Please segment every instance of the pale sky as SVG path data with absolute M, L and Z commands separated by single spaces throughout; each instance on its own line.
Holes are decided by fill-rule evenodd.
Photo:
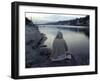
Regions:
M 41 24 L 51 22 L 61 21 L 66 20 L 77 19 L 75 18 L 85 17 L 87 15 L 69 15 L 65 14 L 67 15 L 63 14 L 54 14 L 40 13 L 26 13 L 26 17 L 31 20 L 33 21 L 33 23 L 37 24 Z

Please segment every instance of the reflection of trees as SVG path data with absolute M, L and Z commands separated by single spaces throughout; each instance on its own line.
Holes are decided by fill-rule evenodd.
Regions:
M 89 29 L 88 29 L 83 32 L 88 38 L 90 36 L 89 31 Z
M 84 33 L 88 38 L 89 36 L 89 27 L 87 28 L 72 28 L 62 27 L 58 27 L 58 29 L 61 29 L 68 30 L 76 32 L 80 32 Z

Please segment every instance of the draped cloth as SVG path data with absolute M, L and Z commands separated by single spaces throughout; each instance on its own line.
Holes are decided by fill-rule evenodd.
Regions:
M 68 50 L 67 44 L 66 43 L 64 39 L 63 40 L 63 36 L 61 32 L 58 32 L 57 36 L 56 37 L 53 42 L 52 49 L 52 53 L 50 57 L 52 61 L 59 61 L 63 60 L 67 58 L 66 54 Z

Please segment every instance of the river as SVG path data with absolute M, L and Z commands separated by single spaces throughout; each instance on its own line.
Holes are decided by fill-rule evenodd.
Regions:
M 46 42 L 45 40 L 45 45 L 46 45 L 50 48 L 52 49 L 53 40 L 54 40 L 56 36 L 58 31 L 61 31 L 63 33 L 63 37 L 66 42 L 68 46 L 68 49 L 69 53 L 74 54 L 72 55 L 76 56 L 77 60 L 79 60 L 79 64 L 85 65 L 89 65 L 89 36 L 88 36 L 83 32 L 79 31 L 75 31 L 73 30 L 77 27 L 75 25 L 75 28 L 70 29 L 68 29 L 69 28 L 70 28 L 70 26 L 69 26 L 67 27 L 68 26 L 62 25 L 60 26 L 58 27 L 61 27 L 62 28 L 59 28 L 55 25 L 39 25 L 39 28 L 40 32 L 46 34 L 47 38 Z M 81 28 L 81 26 L 79 27 L 78 25 L 78 28 Z M 66 27 L 66 28 L 62 29 L 64 28 L 63 27 Z

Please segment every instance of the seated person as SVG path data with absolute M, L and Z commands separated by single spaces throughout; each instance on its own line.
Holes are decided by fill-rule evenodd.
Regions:
M 52 52 L 50 56 L 51 61 L 60 61 L 66 59 L 67 55 L 66 57 L 66 54 L 68 50 L 68 49 L 67 45 L 64 39 L 63 38 L 63 34 L 59 31 L 57 34 L 57 35 L 53 42 Z

